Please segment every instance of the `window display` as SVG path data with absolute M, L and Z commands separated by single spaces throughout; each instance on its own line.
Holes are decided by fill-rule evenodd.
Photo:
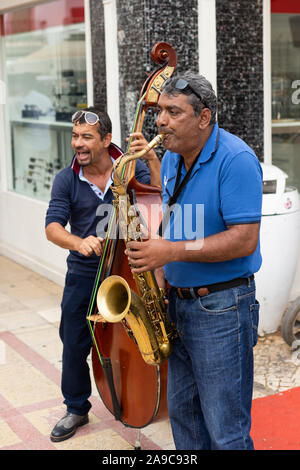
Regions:
M 272 162 L 288 174 L 289 178 L 288 180 L 289 184 L 295 186 L 300 190 L 300 85 L 300 3 L 292 0 L 288 2 L 281 0 L 276 0 L 271 2 L 272 13 L 271 16 L 271 39 L 272 89 Z
M 85 32 L 83 0 L 57 0 L 48 3 L 10 13 L 3 15 L 2 28 L 2 37 L 5 65 L 5 80 L 7 91 L 6 113 L 11 139 L 11 155 L 7 155 L 12 161 L 12 189 L 22 194 L 44 200 L 49 200 L 53 178 L 58 171 L 69 164 L 73 153 L 71 147 L 71 117 L 76 109 L 86 108 L 87 104 L 85 45 Z

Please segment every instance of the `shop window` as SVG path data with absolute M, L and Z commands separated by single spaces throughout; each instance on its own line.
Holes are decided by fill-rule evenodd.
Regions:
M 70 164 L 72 158 L 71 139 L 72 128 L 71 117 L 75 109 L 87 107 L 84 10 L 84 0 L 56 0 L 50 2 L 4 14 L 1 23 L 1 38 L 4 55 L 4 81 L 6 88 L 6 105 L 7 135 L 10 135 L 7 156 L 11 170 L 10 189 L 22 194 L 44 200 L 49 200 L 53 179 L 56 173 L 62 168 Z
M 300 2 L 297 0 L 271 0 L 271 53 L 272 75 L 272 162 L 288 174 L 290 185 L 295 186 L 300 190 Z

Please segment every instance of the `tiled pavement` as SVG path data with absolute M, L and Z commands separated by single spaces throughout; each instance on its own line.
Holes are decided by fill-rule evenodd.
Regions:
M 65 411 L 60 392 L 61 346 L 58 334 L 60 311 L 61 287 L 18 264 L 0 255 L 0 450 L 49 450 L 53 449 L 74 450 L 126 450 L 133 449 L 137 434 L 136 430 L 125 427 L 114 419 L 101 402 L 97 390 L 93 390 L 89 424 L 78 429 L 75 435 L 70 439 L 60 443 L 50 442 L 49 435 L 52 428 Z M 300 370 L 297 359 L 282 339 L 279 332 L 259 339 L 258 344 L 255 349 L 255 381 L 254 398 L 261 397 L 283 391 L 300 385 Z M 141 440 L 142 450 L 155 449 L 174 450 L 169 421 L 165 420 L 142 429 Z

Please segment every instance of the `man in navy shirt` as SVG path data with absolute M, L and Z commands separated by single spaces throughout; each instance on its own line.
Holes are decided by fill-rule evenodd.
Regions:
M 78 426 L 88 423 L 88 412 L 91 406 L 88 399 L 91 393 L 91 384 L 88 365 L 86 360 L 91 348 L 91 339 L 86 320 L 86 314 L 102 250 L 103 239 L 97 236 L 97 226 L 104 216 L 100 205 L 112 205 L 113 195 L 110 186 L 112 182 L 111 176 L 114 159 L 122 154 L 121 150 L 111 142 L 112 136 L 112 128 L 109 115 L 92 107 L 73 115 L 72 147 L 75 153 L 71 165 L 58 173 L 54 181 L 48 210 L 46 216 L 46 237 L 52 242 L 70 251 L 67 261 L 67 273 L 61 307 L 62 313 L 60 328 L 60 337 L 63 343 L 62 392 L 67 409 L 65 416 L 55 426 L 50 437 L 52 441 L 61 441 L 73 436 Z M 151 151 L 146 156 L 149 166 L 137 159 L 135 176 L 142 183 L 160 186 L 160 163 L 155 153 Z M 131 151 L 138 151 L 147 144 L 141 133 L 132 133 Z M 70 223 L 70 231 L 64 227 Z
M 168 80 L 159 99 L 157 123 L 159 132 L 165 134 L 163 145 L 167 150 L 163 158 L 161 172 L 164 204 L 168 217 L 162 226 L 164 236 L 152 238 L 143 243 L 128 242 L 126 252 L 135 273 L 164 268 L 165 277 L 169 284 L 169 315 L 176 326 L 179 336 L 175 341 L 168 368 L 168 407 L 176 449 L 254 449 L 250 435 L 253 380 L 253 347 L 256 343 L 259 305 L 255 298 L 254 273 L 259 270 L 261 263 L 259 240 L 262 198 L 262 171 L 258 160 L 252 149 L 242 140 L 220 128 L 216 121 L 217 100 L 210 83 L 202 76 L 188 73 L 183 76 Z

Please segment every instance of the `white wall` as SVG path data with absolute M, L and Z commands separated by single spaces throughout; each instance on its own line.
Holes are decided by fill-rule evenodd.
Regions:
M 217 65 L 216 61 L 217 57 L 216 44 L 216 9 L 215 0 L 198 0 L 198 41 L 199 63 L 199 74 L 203 75 L 211 84 L 217 95 Z
M 44 230 L 44 224 L 47 204 L 30 198 L 25 197 L 9 191 L 0 191 L 0 253 L 33 270 L 61 285 L 63 285 L 66 268 L 66 261 L 67 251 L 56 246 L 49 242 L 46 238 Z

